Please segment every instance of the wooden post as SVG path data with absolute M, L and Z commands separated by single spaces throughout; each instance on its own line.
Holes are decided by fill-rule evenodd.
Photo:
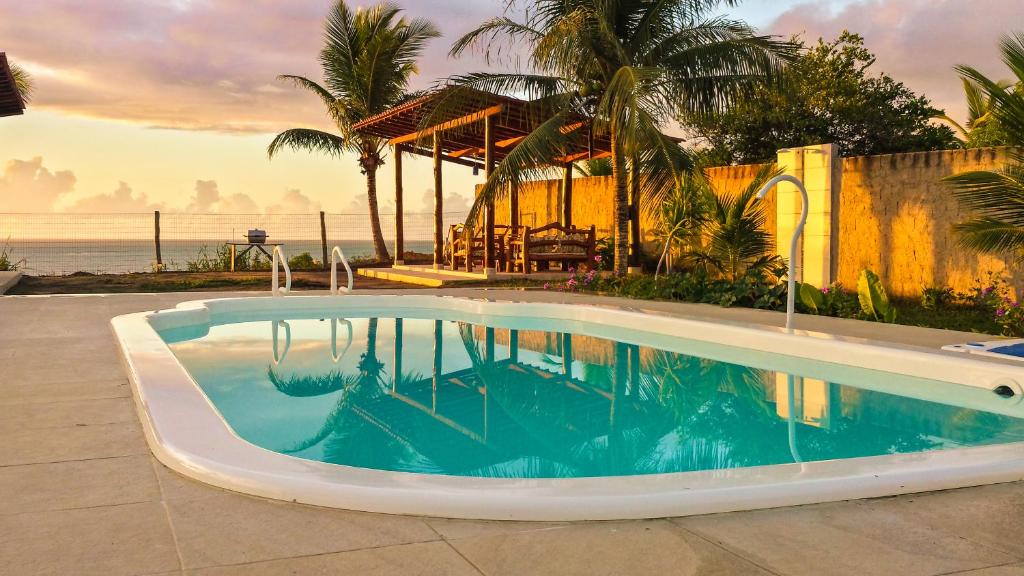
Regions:
M 510 329 L 509 334 L 509 360 L 514 363 L 518 362 L 519 352 L 519 335 L 518 330 Z
M 327 237 L 325 219 L 325 212 L 321 210 L 319 214 L 322 257 L 322 266 L 323 270 L 329 270 Z
M 154 211 L 154 229 L 155 251 L 156 261 L 155 272 L 161 272 L 163 267 L 161 248 L 160 210 Z
M 397 384 L 401 378 L 402 372 L 403 342 L 404 338 L 403 331 L 403 318 L 395 318 L 394 335 L 395 333 L 394 360 L 394 372 L 392 382 L 392 392 L 396 392 Z
M 630 163 L 630 179 L 629 183 L 630 205 L 630 245 L 628 263 L 629 273 L 639 273 L 641 265 L 641 241 L 640 218 L 640 179 L 638 167 L 638 159 L 634 156 Z
M 433 370 L 432 385 L 432 410 L 436 414 L 437 402 L 437 395 L 438 389 L 443 372 L 443 321 L 435 319 L 434 326 Z
M 562 357 L 564 374 L 571 379 L 572 373 L 573 354 L 572 341 L 572 335 L 569 333 L 562 333 Z
M 566 163 L 564 167 L 562 186 L 562 225 L 567 227 L 572 225 L 572 205 L 573 183 L 573 163 Z
M 514 180 L 510 183 L 509 198 L 509 221 L 510 229 L 514 231 L 518 229 L 520 223 L 519 220 L 519 210 L 518 183 Z M 510 258 L 506 266 L 506 272 L 513 272 L 513 264 Z M 525 250 L 525 245 L 523 249 Z
M 488 364 L 495 362 L 495 329 L 492 327 L 485 327 L 485 360 Z
M 484 263 L 485 272 L 489 274 L 495 270 L 496 266 L 494 250 L 494 241 L 495 233 L 494 229 L 495 211 L 493 199 L 487 202 L 485 213 L 485 230 Z M 485 176 L 489 182 L 495 168 L 494 153 L 494 135 L 493 131 L 494 117 L 489 115 L 485 120 L 484 134 L 485 142 Z
M 439 133 L 435 133 L 433 137 L 433 156 L 434 196 L 435 203 L 434 210 L 434 269 L 443 267 L 444 240 L 443 221 L 443 199 L 442 164 L 443 160 L 442 153 L 442 141 Z
M 404 251 L 403 196 L 402 157 L 402 147 L 396 144 L 393 149 L 395 176 L 395 209 L 396 213 L 395 232 L 395 249 L 394 264 L 399 265 L 404 264 Z

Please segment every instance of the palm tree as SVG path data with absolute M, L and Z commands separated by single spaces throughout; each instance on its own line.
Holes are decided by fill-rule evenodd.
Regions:
M 30 101 L 34 88 L 34 83 L 29 73 L 16 64 L 11 63 L 9 67 L 13 75 L 15 86 L 21 96 L 22 100 L 26 103 Z
M 498 50 L 503 39 L 526 46 L 530 72 L 476 73 L 452 78 L 455 85 L 529 97 L 539 106 L 538 125 L 501 162 L 481 190 L 468 218 L 475 222 L 482 207 L 520 180 L 522 175 L 548 165 L 588 137 L 605 138 L 609 143 L 615 190 L 615 271 L 624 273 L 627 267 L 629 210 L 626 173 L 628 165 L 645 168 L 641 186 L 648 195 L 670 189 L 675 175 L 687 165 L 686 155 L 674 140 L 662 134 L 661 126 L 679 112 L 702 114 L 724 109 L 742 87 L 774 76 L 795 53 L 795 45 L 755 34 L 745 23 L 712 15 L 720 5 L 734 6 L 739 0 L 535 0 L 522 22 L 507 16 L 492 18 L 457 41 L 450 52 L 454 57 L 474 47 Z M 590 121 L 592 133 L 579 129 L 581 117 Z M 505 0 L 511 7 L 516 0 Z
M 971 141 L 972 133 L 977 129 L 981 129 L 990 124 L 993 100 L 986 95 L 981 86 L 969 78 L 961 78 L 968 112 L 968 117 L 965 123 L 961 124 L 944 113 L 940 114 L 934 117 L 948 123 L 956 130 L 958 139 L 966 144 Z M 1014 87 L 1014 82 L 1009 80 L 1001 80 L 995 83 L 999 88 L 1006 90 Z
M 398 103 L 404 98 L 410 77 L 417 72 L 416 61 L 422 53 L 427 41 L 441 35 L 431 22 L 418 18 L 408 20 L 400 15 L 402 10 L 393 4 L 385 3 L 353 12 L 343 0 L 339 0 L 332 5 L 325 24 L 324 45 L 320 53 L 325 85 L 301 76 L 285 75 L 279 77 L 313 93 L 321 99 L 339 134 L 304 128 L 286 130 L 276 136 L 267 149 L 271 158 L 282 148 L 322 152 L 336 157 L 348 151 L 357 154 L 360 167 L 367 180 L 367 194 L 375 254 L 379 261 L 389 260 L 389 255 L 381 230 L 377 195 L 376 174 L 383 161 L 384 140 L 355 132 L 351 127 L 358 122 L 384 111 Z
M 717 193 L 708 186 L 706 194 L 709 206 L 707 214 L 707 246 L 695 255 L 698 261 L 710 266 L 734 282 L 748 270 L 764 268 L 778 261 L 778 257 L 771 254 L 772 242 L 771 236 L 765 229 L 769 206 L 755 197 L 765 183 L 781 173 L 774 165 L 764 165 L 749 184 L 737 193 Z
M 1018 148 L 1008 151 L 1009 162 L 998 170 L 963 172 L 946 179 L 962 206 L 974 213 L 974 217 L 955 226 L 965 247 L 986 252 L 1012 251 L 1019 262 L 1024 260 L 1024 154 Z M 972 67 L 960 66 L 956 69 L 963 77 L 976 84 L 991 103 L 991 121 L 999 125 L 1009 146 L 1024 146 L 1024 89 L 1007 90 Z M 1024 32 L 1002 37 L 999 45 L 1003 61 L 1016 77 L 1017 82 L 1024 87 Z

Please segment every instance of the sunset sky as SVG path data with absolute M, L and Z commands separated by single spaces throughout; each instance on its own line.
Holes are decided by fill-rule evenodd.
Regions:
M 284 128 L 305 126 L 329 129 L 316 98 L 275 81 L 276 74 L 303 74 L 319 79 L 317 60 L 322 22 L 331 0 L 0 0 L 0 49 L 34 75 L 37 92 L 25 116 L 0 119 L 0 212 L 37 211 L 135 212 L 155 209 L 202 212 L 365 212 L 364 181 L 352 158 L 335 159 L 303 153 L 287 153 L 269 162 L 264 151 L 274 133 Z M 964 115 L 961 89 L 951 66 L 968 62 L 997 77 L 1005 76 L 996 57 L 996 39 L 1013 25 L 1020 27 L 1024 0 L 749 0 L 729 13 L 773 34 L 835 37 L 844 27 L 862 34 L 878 57 L 878 69 L 886 71 L 958 118 Z M 452 40 L 502 9 L 503 0 L 400 0 L 411 15 L 432 18 L 446 36 L 432 43 L 413 88 L 426 88 L 447 75 L 484 68 L 478 59 L 449 60 L 446 55 Z M 407 163 L 406 211 L 429 211 L 429 159 Z M 456 212 L 466 207 L 475 179 L 468 169 L 446 165 L 447 206 Z M 390 165 L 381 171 L 381 191 L 385 212 L 393 202 Z

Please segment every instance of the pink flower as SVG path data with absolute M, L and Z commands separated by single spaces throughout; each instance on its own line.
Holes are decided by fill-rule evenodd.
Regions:
M 599 254 L 594 256 L 594 261 L 597 262 L 602 262 L 602 256 Z
M 995 313 L 996 317 L 999 318 L 1003 317 L 1007 314 L 1007 310 L 1003 308 L 998 308 Z
M 831 291 L 830 287 L 825 287 L 821 289 L 821 292 L 824 294 L 829 294 Z
M 550 288 L 550 284 L 547 282 L 545 282 L 543 286 L 544 291 L 545 290 L 547 290 Z

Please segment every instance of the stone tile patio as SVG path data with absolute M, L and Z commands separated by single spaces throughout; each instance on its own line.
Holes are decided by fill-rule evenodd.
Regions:
M 200 574 L 204 575 L 325 574 L 555 574 L 559 575 L 686 574 L 968 574 L 974 576 L 1024 576 L 1024 482 L 920 495 L 711 516 L 643 521 L 590 523 L 505 523 L 378 515 L 317 508 L 235 494 L 195 482 L 166 469 L 149 455 L 108 325 L 112 315 L 169 307 L 180 301 L 204 298 L 202 293 L 73 297 L 0 297 L 0 539 L 0 574 Z M 802 318 L 803 326 L 934 346 L 965 338 L 954 333 L 818 318 Z M 600 302 L 729 320 L 780 324 L 779 314 L 675 304 L 604 300 Z M 483 295 L 480 291 L 445 290 L 445 294 Z M 537 298 L 568 298 L 561 294 L 539 294 Z

